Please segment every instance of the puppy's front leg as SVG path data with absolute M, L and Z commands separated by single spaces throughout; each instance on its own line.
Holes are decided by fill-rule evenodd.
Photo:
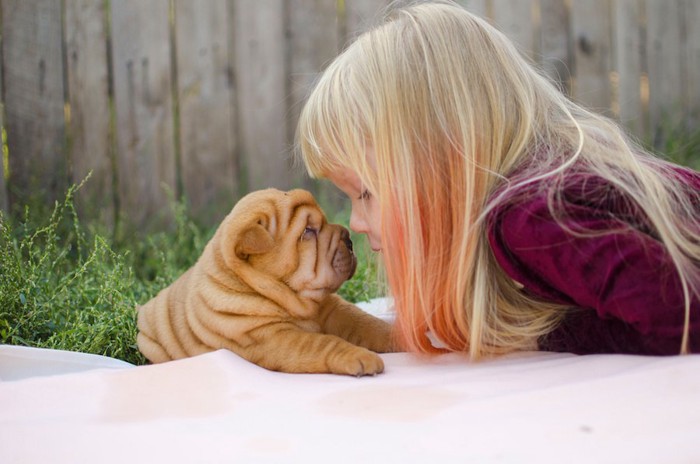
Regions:
M 373 375 L 383 372 L 384 366 L 382 359 L 375 353 L 365 348 L 354 345 L 334 335 L 305 331 L 293 324 L 281 322 L 277 324 L 268 325 L 252 331 L 248 334 L 256 341 L 245 348 L 237 349 L 237 353 L 250 361 L 270 370 L 292 373 L 330 373 L 356 376 Z
M 365 347 L 375 352 L 384 353 L 398 351 L 393 334 L 392 325 L 365 312 L 356 306 L 346 301 L 336 294 L 330 294 L 321 304 L 319 315 L 319 322 L 324 333 L 336 335 L 356 345 Z

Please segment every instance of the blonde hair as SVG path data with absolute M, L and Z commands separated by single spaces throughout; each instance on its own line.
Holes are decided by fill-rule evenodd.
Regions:
M 681 350 L 687 352 L 691 294 L 699 294 L 697 264 L 700 254 L 697 232 L 690 228 L 694 221 L 691 193 L 664 181 L 671 169 L 668 164 L 643 151 L 627 138 L 617 124 L 568 100 L 553 84 L 524 59 L 505 36 L 482 19 L 447 1 L 415 4 L 391 10 L 383 23 L 362 35 L 331 63 L 314 88 L 301 114 L 297 137 L 300 154 L 312 176 L 323 176 L 340 167 L 352 169 L 381 204 L 383 250 L 387 280 L 396 303 L 398 332 L 407 350 L 427 352 L 434 351 L 425 333 L 430 331 L 451 350 L 469 352 L 472 358 L 537 347 L 537 339 L 555 329 L 566 313 L 566 307 L 527 297 L 496 263 L 487 239 L 485 220 L 489 212 L 512 193 L 526 185 L 547 179 L 547 185 L 556 185 L 575 164 L 605 179 L 635 202 L 670 255 L 680 276 L 685 300 L 686 324 Z M 550 206 L 555 217 L 561 217 L 556 189 L 551 189 Z M 376 166 L 370 166 L 366 154 L 368 146 L 374 149 Z

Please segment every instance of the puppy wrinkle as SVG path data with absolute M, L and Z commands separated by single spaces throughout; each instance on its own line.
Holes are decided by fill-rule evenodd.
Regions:
M 149 361 L 153 363 L 159 363 L 171 360 L 170 356 L 168 354 L 157 341 L 149 337 L 142 332 L 137 335 L 137 344 L 140 350 Z
M 328 241 L 328 245 L 326 248 L 326 254 L 327 262 L 332 262 L 334 256 L 338 249 L 338 240 L 336 240 L 336 236 L 340 236 L 339 235 L 338 231 L 334 230 L 329 235 Z M 320 262 L 323 260 L 317 260 Z
M 281 237 L 275 237 L 280 247 L 290 249 L 296 246 L 296 244 L 300 243 L 299 237 L 301 237 L 308 221 L 305 220 L 301 221 L 301 225 L 297 227 L 293 227 L 294 224 L 299 222 L 298 219 L 298 214 L 294 213 L 289 218 L 280 219 L 281 222 L 284 221 L 284 227 L 281 232 Z M 298 260 L 294 268 L 298 267 Z
M 301 231 L 308 225 L 312 216 L 317 210 L 318 207 L 314 204 L 306 203 L 300 203 L 295 206 L 291 212 L 287 221 L 285 222 L 288 235 L 297 236 L 300 234 L 298 233 L 291 234 L 296 230 L 291 230 L 294 223 L 300 223 L 304 225 L 298 229 Z M 305 214 L 305 217 L 299 222 L 300 217 Z
M 179 357 L 186 356 L 186 352 L 182 347 L 177 336 L 176 323 L 173 319 L 174 314 L 170 309 L 172 306 L 173 287 L 168 287 L 159 294 L 152 309 L 153 311 L 156 323 L 156 338 L 167 352 L 171 359 L 175 359 Z
M 169 360 L 169 356 L 155 339 L 153 334 L 154 330 L 154 324 L 150 321 L 152 314 L 152 312 L 145 310 L 143 306 L 139 306 L 137 309 L 137 325 L 139 329 L 139 333 L 137 335 L 137 345 L 144 356 L 151 362 L 161 362 Z
M 220 349 L 227 349 L 235 353 L 240 354 L 240 346 L 238 340 L 231 339 L 224 337 L 213 331 L 211 331 L 201 322 L 200 318 L 191 311 L 192 315 L 188 319 L 191 329 L 196 336 L 201 340 L 202 344 L 195 348 L 190 356 L 192 356 Z
M 169 300 L 170 317 L 175 338 L 174 344 L 178 347 L 177 357 L 173 352 L 173 359 L 178 359 L 184 357 L 191 356 L 195 353 L 201 353 L 201 348 L 202 342 L 195 335 L 192 331 L 189 325 L 187 309 L 190 305 L 193 289 L 191 283 L 193 281 L 197 282 L 197 269 L 194 267 L 189 270 L 169 288 L 171 296 Z
M 265 332 L 265 336 L 269 336 L 271 332 L 277 332 L 287 330 L 293 331 L 297 330 L 314 334 L 322 333 L 320 326 L 316 323 L 308 324 L 308 320 L 306 324 L 300 324 L 299 321 L 289 320 L 274 319 L 266 322 L 260 323 L 246 332 L 246 336 L 250 341 L 249 346 L 253 343 L 259 343 L 263 340 L 256 336 L 256 332 Z
M 199 292 L 196 296 L 193 306 L 201 303 L 202 308 L 223 316 L 278 318 L 290 318 L 289 312 L 284 308 L 266 298 L 263 298 L 258 295 L 247 295 L 243 298 L 227 295 L 221 295 L 225 298 L 212 303 L 212 296 L 211 292 Z
M 277 216 L 274 214 L 270 216 L 270 222 L 269 220 L 268 230 L 271 235 L 276 238 L 278 230 L 278 221 Z
M 308 318 L 313 317 L 316 307 L 308 308 L 306 304 L 298 298 L 297 294 L 282 282 L 275 280 L 246 264 L 239 271 L 238 275 L 243 281 L 261 295 L 271 300 L 275 303 L 287 309 L 288 312 L 294 316 L 301 318 Z M 239 272 L 244 270 L 246 272 Z
M 373 373 L 378 373 L 377 364 L 383 365 L 381 359 L 375 354 L 363 348 L 355 346 L 334 335 L 309 333 L 300 330 L 296 327 L 287 325 L 286 327 L 272 328 L 272 333 L 266 333 L 269 329 L 256 336 L 257 342 L 252 345 L 246 358 L 251 361 L 270 370 L 294 373 L 321 373 L 328 372 L 340 374 L 359 375 L 366 373 L 362 367 L 362 361 L 358 361 L 356 357 L 376 358 L 373 363 L 375 367 Z
M 218 312 L 199 312 L 196 317 L 198 326 L 208 334 L 215 334 L 230 340 L 241 346 L 249 345 L 253 341 L 250 337 L 250 332 L 255 330 L 262 326 L 279 323 L 281 320 L 279 316 L 250 316 L 239 314 L 229 314 Z M 203 332 L 197 334 L 201 337 Z
M 240 281 L 230 277 L 231 276 L 225 276 L 228 282 L 226 282 L 217 275 L 205 271 L 204 275 L 216 290 L 228 293 L 234 292 L 236 293 L 255 294 L 255 292 L 249 287 Z
M 167 360 L 173 359 L 179 353 L 185 353 L 182 350 L 178 351 L 178 344 L 175 336 L 172 330 L 168 305 L 169 287 L 156 294 L 156 297 L 143 306 L 139 307 L 137 324 L 140 331 L 144 336 L 141 340 L 137 337 L 137 344 L 144 355 L 152 362 L 157 362 L 165 356 Z M 149 340 L 154 343 L 148 343 Z
M 172 360 L 171 359 L 170 355 L 164 350 L 162 346 L 154 340 L 146 337 L 142 339 L 137 338 L 137 343 L 140 343 L 143 348 L 143 353 L 151 363 L 157 363 L 164 362 Z

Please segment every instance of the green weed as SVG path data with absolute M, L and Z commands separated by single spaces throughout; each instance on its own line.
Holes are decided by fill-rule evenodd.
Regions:
M 114 357 L 138 364 L 144 361 L 135 346 L 135 301 L 151 292 L 148 284 L 136 281 L 128 262 L 128 252 L 116 253 L 104 237 L 96 234 L 90 238 L 79 221 L 72 200 L 79 186 L 72 186 L 63 201 L 55 204 L 52 214 L 44 222 L 32 217 L 27 207 L 23 221 L 17 225 L 5 217 L 0 217 L 0 265 L 3 278 L 0 282 L 0 343 L 52 348 L 86 352 Z

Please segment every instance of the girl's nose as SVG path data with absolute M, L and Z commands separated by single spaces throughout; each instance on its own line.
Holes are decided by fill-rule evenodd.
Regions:
M 352 208 L 349 225 L 350 229 L 357 233 L 365 233 L 365 234 L 369 231 L 366 220 L 363 215 L 358 213 L 355 208 Z

